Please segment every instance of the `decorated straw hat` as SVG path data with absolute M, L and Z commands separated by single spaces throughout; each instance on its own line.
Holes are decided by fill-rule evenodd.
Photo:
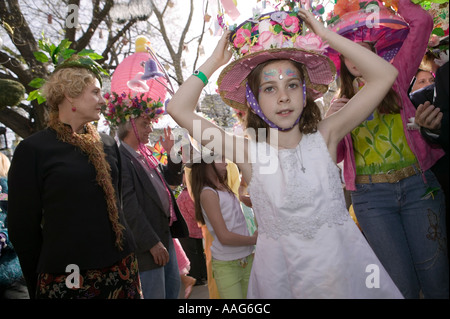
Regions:
M 396 5 L 396 1 L 385 1 L 386 6 L 376 0 L 371 1 L 355 0 L 337 0 L 332 17 L 327 21 L 329 29 L 355 42 L 366 42 L 373 43 L 376 53 L 387 61 L 391 62 L 397 54 L 409 32 L 409 25 L 394 9 Z M 331 48 L 327 48 L 327 54 L 335 64 L 337 69 L 340 69 L 339 53 Z
M 331 60 L 323 54 L 327 46 L 322 42 L 321 38 L 312 33 L 304 35 L 303 22 L 296 12 L 282 11 L 271 12 L 255 18 L 249 19 L 242 23 L 231 33 L 230 38 L 231 47 L 234 52 L 235 60 L 223 69 L 218 79 L 218 90 L 224 102 L 237 110 L 247 110 L 246 89 L 247 77 L 256 66 L 267 61 L 277 59 L 286 59 L 301 63 L 304 67 L 304 74 L 307 90 L 314 99 L 321 97 L 328 89 L 328 85 L 335 79 L 335 67 Z

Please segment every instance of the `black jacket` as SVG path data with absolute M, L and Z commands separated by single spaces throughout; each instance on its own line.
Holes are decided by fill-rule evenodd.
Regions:
M 436 73 L 435 85 L 436 87 L 436 95 L 434 105 L 440 108 L 443 113 L 443 118 L 441 124 L 441 133 L 437 141 L 443 148 L 448 156 L 449 148 L 449 90 L 449 62 L 446 62 L 443 66 L 439 67 Z
M 108 216 L 106 202 L 103 190 L 96 182 L 96 172 L 94 166 L 88 160 L 88 156 L 77 147 L 60 141 L 56 138 L 56 132 L 51 129 L 45 129 L 23 140 L 15 150 L 8 177 L 9 186 L 8 223 L 11 240 L 18 255 L 31 297 L 35 295 L 37 273 L 65 273 L 67 265 L 75 264 L 81 269 L 94 269 L 110 266 L 132 252 L 131 234 L 125 231 L 124 250 L 120 251 L 114 246 L 115 238 Z M 120 154 L 115 140 L 107 135 L 101 134 L 107 161 L 110 165 L 113 184 L 117 195 L 120 219 L 121 224 L 126 226 L 121 209 L 121 165 Z
M 169 220 L 164 210 L 160 199 L 151 181 L 148 177 L 146 172 L 138 160 L 121 144 L 119 148 L 122 156 L 123 188 L 123 192 L 124 212 L 126 220 L 133 234 L 136 245 L 136 254 L 138 261 L 140 272 L 161 267 L 155 263 L 153 257 L 149 250 L 160 241 L 167 248 L 169 244 L 169 232 L 173 238 L 182 238 L 190 236 L 187 225 L 176 203 L 175 197 L 171 191 L 172 204 L 174 208 L 177 220 L 169 227 Z M 160 165 L 158 168 L 164 177 L 167 186 L 172 185 L 177 185 L 182 184 L 181 163 L 176 164 L 169 160 L 168 166 Z

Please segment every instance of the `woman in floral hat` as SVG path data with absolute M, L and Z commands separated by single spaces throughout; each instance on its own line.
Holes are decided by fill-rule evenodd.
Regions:
M 258 225 L 258 236 L 247 298 L 403 298 L 346 210 L 336 158 L 336 148 L 340 140 L 370 114 L 394 82 L 398 72 L 391 65 L 371 52 L 325 28 L 310 12 L 300 8 L 298 12 L 277 12 L 246 21 L 231 36 L 227 33 L 222 37 L 211 57 L 182 85 L 169 104 L 167 110 L 177 122 L 205 145 L 215 145 L 214 151 L 224 155 L 238 165 L 245 180 L 249 182 L 249 191 Z M 331 117 L 320 121 L 320 111 L 313 99 L 320 97 L 334 77 L 334 67 L 330 60 L 318 51 L 324 49 L 324 42 L 343 54 L 351 56 L 368 80 L 365 89 L 359 92 L 346 107 Z M 247 131 L 250 138 L 234 136 L 196 115 L 194 109 L 204 84 L 214 71 L 228 62 L 233 53 L 228 48 L 229 38 L 239 58 L 229 64 L 219 76 L 219 91 L 224 101 L 235 108 L 247 110 Z M 316 35 L 303 36 L 302 19 Z M 236 41 L 238 33 L 244 37 L 244 41 Z M 203 136 L 195 136 L 200 129 Z M 210 142 L 211 135 L 216 139 Z
M 421 291 L 425 298 L 449 298 L 449 273 L 446 240 L 444 194 L 436 178 L 430 169 L 443 154 L 442 149 L 428 144 L 418 129 L 411 126 L 416 110 L 408 97 L 408 89 L 424 55 L 432 28 L 432 18 L 424 9 L 408 0 L 398 0 L 398 15 L 380 5 L 380 26 L 373 30 L 363 25 L 354 25 L 355 18 L 365 14 L 364 10 L 344 14 L 331 28 L 346 37 L 375 52 L 392 63 L 400 72 L 394 85 L 369 117 L 342 140 L 338 148 L 338 161 L 344 160 L 344 174 L 346 189 L 350 191 L 355 215 L 369 243 L 405 298 L 419 298 Z M 340 91 L 327 113 L 336 112 L 350 100 L 364 85 L 365 78 L 349 56 L 340 54 Z M 409 31 L 403 36 L 397 36 L 404 21 L 408 21 Z

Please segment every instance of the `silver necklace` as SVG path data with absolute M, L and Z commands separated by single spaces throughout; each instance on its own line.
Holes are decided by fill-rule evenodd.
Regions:
M 300 157 L 301 161 L 300 160 L 301 168 L 302 172 L 305 173 L 306 169 L 303 165 L 303 160 L 302 156 L 301 143 L 299 146 L 300 153 Z

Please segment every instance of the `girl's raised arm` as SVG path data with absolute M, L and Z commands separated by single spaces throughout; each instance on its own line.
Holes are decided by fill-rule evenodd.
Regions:
M 367 118 L 372 113 L 382 100 L 393 84 L 398 74 L 397 69 L 389 63 L 371 51 L 352 41 L 343 37 L 332 31 L 324 27 L 322 23 L 316 20 L 312 13 L 300 8 L 299 14 L 312 30 L 337 51 L 353 62 L 362 75 L 366 82 L 365 86 L 348 102 L 346 106 L 339 111 L 323 120 L 319 125 L 319 129 L 326 141 L 331 154 L 336 154 L 336 148 L 339 141 Z
M 167 111 L 180 126 L 188 130 L 189 134 L 204 145 L 235 163 L 242 169 L 247 164 L 239 163 L 236 159 L 236 151 L 234 145 L 242 145 L 241 142 L 236 143 L 235 139 L 242 139 L 244 138 L 227 133 L 222 129 L 194 112 L 204 85 L 202 79 L 194 75 L 192 75 L 182 84 L 167 106 Z M 198 71 L 202 73 L 208 78 L 216 71 L 230 60 L 232 54 L 229 50 L 229 38 L 230 32 L 228 31 L 223 34 L 211 56 L 199 67 Z M 243 151 L 247 154 L 247 141 L 243 141 L 245 146 Z M 244 154 L 244 161 L 247 162 L 247 156 Z

